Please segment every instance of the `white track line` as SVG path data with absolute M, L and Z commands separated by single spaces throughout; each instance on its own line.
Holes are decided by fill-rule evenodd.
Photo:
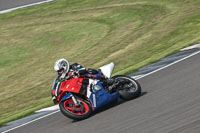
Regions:
M 149 73 L 143 75 L 135 79 L 140 79 L 154 73 L 166 68 L 175 64 L 189 58 L 200 53 L 200 51 L 198 51 L 194 53 L 181 59 L 171 63 L 167 65 L 156 70 Z
M 199 49 L 200 48 L 200 44 L 196 44 L 182 49 L 179 51 L 184 51 L 193 49 L 198 48 Z
M 42 110 L 34 111 L 37 113 L 45 111 L 54 111 L 59 109 L 59 105 L 56 105 L 49 107 L 41 109 Z
M 32 6 L 41 4 L 54 1 L 56 0 L 45 0 L 45 1 L 34 3 L 26 5 L 13 8 L 0 11 L 0 14 L 10 12 L 14 10 L 15 10 L 23 8 Z
M 140 79 L 154 73 L 166 68 L 175 64 L 189 58 L 200 53 L 200 51 L 197 52 L 183 58 L 172 63 L 163 67 L 151 72 L 141 76 L 136 79 Z M 10 131 L 18 128 L 26 125 L 33 122 L 41 119 L 56 113 L 60 111 L 61 110 L 58 110 L 56 111 L 46 115 L 33 120 L 18 126 L 10 129 L 3 132 L 1 133 L 6 133 Z
M 10 131 L 18 128 L 26 125 L 33 122 L 41 119 L 54 114 L 60 111 L 61 110 L 57 110 L 57 111 L 51 113 L 43 116 L 30 121 L 26 123 L 20 125 L 16 127 L 10 129 L 2 132 L 2 133 L 6 133 Z

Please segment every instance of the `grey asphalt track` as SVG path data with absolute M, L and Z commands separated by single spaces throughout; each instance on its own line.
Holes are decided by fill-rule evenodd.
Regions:
M 47 133 L 62 133 L 66 132 L 71 133 L 124 133 L 191 133 L 200 133 L 200 64 L 200 53 L 194 56 L 148 76 L 142 78 L 138 80 L 143 88 L 142 96 L 134 100 L 123 102 L 119 104 L 97 113 L 91 117 L 85 120 L 81 121 L 74 121 L 66 117 L 59 112 L 48 117 L 39 120 L 14 130 L 9 132 L 14 133 L 40 133 L 38 132 Z
M 8 9 L 13 8 L 20 6 L 22 6 L 34 3 L 43 1 L 45 0 L 0 0 L 0 11 Z

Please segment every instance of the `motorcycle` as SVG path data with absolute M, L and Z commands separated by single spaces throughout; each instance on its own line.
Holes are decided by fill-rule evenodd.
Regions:
M 94 111 L 95 111 L 114 101 L 117 101 L 119 98 L 125 100 L 129 100 L 134 99 L 140 96 L 141 92 L 141 87 L 139 83 L 134 79 L 130 77 L 122 75 L 118 75 L 113 77 L 111 77 L 111 75 L 114 69 L 114 63 L 111 62 L 111 63 L 101 67 L 98 70 L 98 72 L 102 72 L 103 78 L 99 80 L 95 79 L 89 78 L 89 85 L 85 88 L 88 88 L 83 90 L 83 88 L 82 87 L 84 83 L 88 78 L 83 76 L 78 75 L 73 72 L 70 75 L 66 81 L 58 82 L 54 81 L 53 88 L 55 95 L 53 98 L 53 100 L 55 104 L 59 104 L 60 110 L 62 114 L 69 118 L 76 120 L 81 120 L 90 117 Z M 90 70 L 91 73 L 95 73 L 91 68 Z

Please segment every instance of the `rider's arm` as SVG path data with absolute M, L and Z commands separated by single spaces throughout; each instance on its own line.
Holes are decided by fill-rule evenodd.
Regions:
M 88 77 L 86 78 L 90 78 L 99 79 L 104 78 L 103 74 L 100 72 L 94 69 L 90 68 L 87 70 L 79 64 L 77 63 L 75 63 L 70 66 L 71 70 L 76 71 L 77 74 L 83 76 Z
M 59 78 L 59 76 L 54 80 L 53 84 L 52 91 L 51 90 L 52 99 L 54 103 L 55 104 L 56 104 L 56 100 L 57 96 L 60 86 L 61 82 Z
M 101 72 L 96 73 L 98 74 L 86 74 L 85 76 L 88 78 L 100 79 L 104 77 Z
M 75 63 L 70 66 L 71 70 L 75 71 L 80 75 L 84 75 L 88 72 L 87 71 L 84 67 L 77 63 Z

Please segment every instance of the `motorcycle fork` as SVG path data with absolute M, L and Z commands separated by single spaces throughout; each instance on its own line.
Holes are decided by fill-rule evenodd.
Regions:
M 80 105 L 80 104 L 74 95 L 72 95 L 72 99 L 76 107 Z

